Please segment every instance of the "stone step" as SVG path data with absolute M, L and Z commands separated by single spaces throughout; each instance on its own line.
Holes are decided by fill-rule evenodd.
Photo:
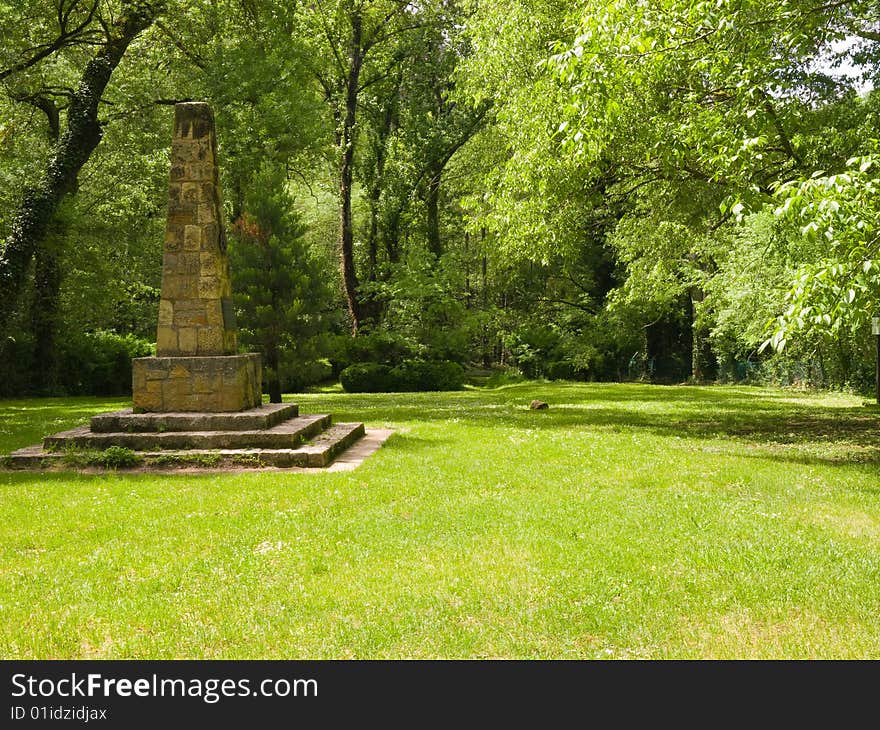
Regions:
M 23 469 L 31 469 L 52 468 L 57 464 L 61 463 L 62 453 L 46 452 L 41 445 L 37 445 L 27 447 L 14 451 L 9 455 L 4 457 L 0 457 L 0 467 L 14 469 L 18 468 Z
M 365 435 L 365 428 L 363 423 L 339 423 L 331 426 L 300 448 L 301 453 L 307 454 L 308 462 L 305 466 L 312 467 L 326 467 L 339 455 Z
M 265 430 L 298 415 L 298 405 L 293 403 L 262 404 L 264 405 L 242 411 L 218 413 L 198 412 L 134 413 L 131 409 L 99 414 L 90 418 L 91 432 L 106 433 L 130 433 L 180 431 L 246 431 Z
M 295 448 L 302 442 L 313 437 L 331 425 L 331 416 L 327 414 L 318 414 L 291 418 L 268 429 L 224 431 L 175 431 L 134 433 L 118 432 L 96 433 L 84 426 L 43 438 L 43 446 L 46 451 L 60 450 L 71 448 L 104 450 L 112 446 L 128 448 L 137 451 L 149 451 L 175 449 L 242 449 L 247 448 L 290 449 Z
M 258 467 L 269 466 L 281 468 L 299 467 L 304 468 L 321 468 L 329 466 L 336 457 L 365 435 L 364 423 L 340 423 L 332 426 L 307 443 L 292 449 L 247 448 L 243 449 L 191 450 L 167 452 L 145 452 L 141 454 L 146 468 L 199 466 L 208 468 L 237 467 Z
M 306 468 L 321 468 L 329 466 L 336 458 L 365 435 L 364 423 L 338 423 L 331 426 L 309 441 L 295 448 L 188 449 L 138 452 L 137 468 L 156 469 L 168 469 L 192 467 L 205 468 L 255 468 L 268 466 L 283 468 L 297 467 Z M 32 469 L 64 468 L 70 456 L 63 451 L 47 451 L 39 446 L 31 446 L 14 452 L 4 460 L 4 466 L 11 468 Z M 100 468 L 99 464 L 88 465 Z

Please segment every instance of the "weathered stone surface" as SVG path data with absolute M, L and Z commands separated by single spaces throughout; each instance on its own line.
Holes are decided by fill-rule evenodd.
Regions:
M 233 355 L 237 348 L 236 332 L 222 316 L 222 300 L 231 296 L 232 291 L 223 225 L 213 112 L 205 103 L 183 103 L 175 106 L 174 135 L 171 148 L 171 168 L 161 290 L 159 329 L 157 333 L 157 356 Z
M 166 449 L 140 452 L 137 467 L 150 470 L 195 467 L 200 469 L 253 468 L 273 467 L 278 468 L 323 468 L 329 466 L 337 456 L 366 435 L 382 434 L 375 445 L 373 451 L 387 438 L 390 432 L 371 431 L 367 433 L 362 423 L 340 423 L 332 426 L 306 444 L 291 448 L 267 448 L 253 447 L 222 449 L 190 449 L 182 450 Z M 40 446 L 32 446 L 14 452 L 8 457 L 9 467 L 16 469 L 52 469 L 65 468 L 66 452 L 62 450 L 47 451 Z
M 330 427 L 332 418 L 325 413 L 290 418 L 270 428 L 251 430 L 215 431 L 194 430 L 188 431 L 122 432 L 93 432 L 87 425 L 46 437 L 42 443 L 46 450 L 74 447 L 103 450 L 113 446 L 128 448 L 139 451 L 148 451 L 158 449 L 223 449 L 246 448 L 294 448 Z
M 194 327 L 181 327 L 178 331 L 178 345 L 181 350 L 191 350 L 196 347 L 198 334 L 197 334 L 198 330 Z
M 298 405 L 293 403 L 278 403 L 274 404 L 263 404 L 254 408 L 239 412 L 227 413 L 204 412 L 150 413 L 135 413 L 130 409 L 100 414 L 92 417 L 90 423 L 92 432 L 97 433 L 124 432 L 128 433 L 141 432 L 184 431 L 251 431 L 270 428 L 286 420 L 298 416 Z
M 169 325 L 160 324 L 157 329 L 157 349 L 164 350 L 177 347 L 177 331 Z
M 160 301 L 159 314 L 158 318 L 159 326 L 170 326 L 173 318 L 173 306 L 171 302 L 167 300 L 163 301 Z
M 262 400 L 261 359 L 259 354 L 252 353 L 241 355 L 202 357 L 162 357 L 133 359 L 133 408 L 135 412 L 206 412 L 241 411 L 259 406 Z M 185 330 L 180 330 L 180 336 L 184 336 Z

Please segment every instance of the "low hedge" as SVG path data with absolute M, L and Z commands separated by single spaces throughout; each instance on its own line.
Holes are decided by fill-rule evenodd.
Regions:
M 64 393 L 71 395 L 87 395 L 114 396 L 131 394 L 132 382 L 132 358 L 155 355 L 152 343 L 130 334 L 122 335 L 111 332 L 99 331 L 92 333 L 68 336 L 59 348 L 60 352 L 59 382 Z
M 391 381 L 390 377 L 391 367 L 377 363 L 356 363 L 345 368 L 340 374 L 340 383 L 345 391 L 354 393 L 363 392 L 386 392 L 390 390 Z
M 460 390 L 464 383 L 464 370 L 460 364 L 450 361 L 435 361 L 407 360 L 393 368 L 379 363 L 358 363 L 345 368 L 340 375 L 340 383 L 346 392 L 399 392 Z
M 569 361 L 557 361 L 549 364 L 546 369 L 546 377 L 551 380 L 567 380 L 584 381 L 588 379 L 588 373 L 579 366 Z

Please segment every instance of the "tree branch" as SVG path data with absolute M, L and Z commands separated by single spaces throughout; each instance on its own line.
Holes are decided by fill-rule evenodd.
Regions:
M 171 42 L 181 53 L 184 57 L 201 70 L 207 69 L 207 62 L 200 56 L 191 50 L 163 23 L 157 21 L 155 25 Z
M 99 5 L 98 0 L 93 2 L 84 20 L 71 30 L 67 28 L 73 8 L 78 4 L 78 0 L 74 1 L 66 12 L 62 11 L 63 3 L 59 5 L 57 19 L 59 26 L 58 36 L 51 42 L 27 49 L 22 53 L 32 53 L 33 55 L 7 68 L 0 71 L 0 82 L 10 76 L 32 67 L 65 47 L 81 44 L 88 44 L 94 34 L 89 28 Z

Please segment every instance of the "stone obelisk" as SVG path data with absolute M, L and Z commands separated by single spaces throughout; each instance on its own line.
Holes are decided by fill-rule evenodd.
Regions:
M 168 212 L 164 246 L 156 357 L 133 359 L 133 407 L 136 412 L 206 412 L 239 411 L 261 404 L 261 363 L 259 354 L 236 354 L 237 341 L 231 282 L 223 221 L 213 112 L 207 103 L 188 103 L 176 104 L 172 145 Z

